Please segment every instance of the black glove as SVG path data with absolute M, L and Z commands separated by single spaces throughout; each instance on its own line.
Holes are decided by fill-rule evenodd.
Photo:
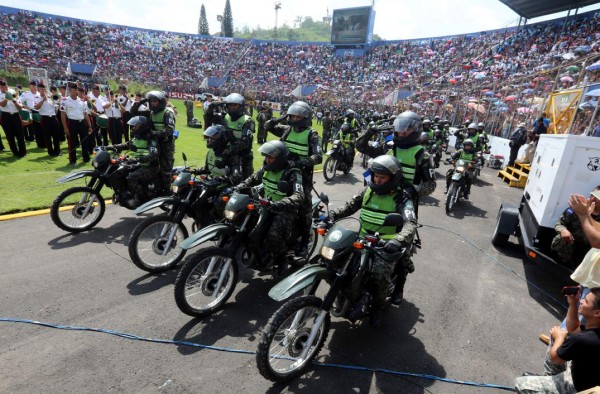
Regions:
M 135 152 L 137 151 L 137 146 L 136 146 L 132 144 L 129 146 L 129 150 Z
M 217 159 L 214 163 L 215 167 L 219 169 L 225 168 L 225 164 L 223 160 Z
M 271 202 L 269 206 L 270 207 L 272 211 L 279 211 L 283 210 L 286 206 L 286 204 L 282 202 Z
M 399 252 L 402 248 L 403 246 L 401 242 L 395 239 L 388 240 L 384 247 L 384 252 L 388 254 L 393 254 Z
M 139 101 L 139 105 L 142 105 L 148 103 L 148 99 L 147 98 L 143 98 Z

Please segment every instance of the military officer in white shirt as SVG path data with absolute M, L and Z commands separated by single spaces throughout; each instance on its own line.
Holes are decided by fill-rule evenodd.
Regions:
M 37 81 L 30 81 L 29 86 L 29 90 L 22 93 L 19 99 L 23 105 L 25 111 L 29 113 L 29 117 L 34 121 L 27 127 L 26 134 L 27 139 L 31 141 L 35 141 L 38 148 L 45 148 L 45 142 L 43 138 L 40 123 L 40 117 L 39 112 L 35 109 L 35 105 L 40 99 L 40 95 L 37 89 Z
M 56 115 L 57 107 L 59 103 L 60 96 L 56 95 L 57 100 L 53 100 L 52 96 L 47 94 L 46 87 L 42 82 L 37 86 L 40 96 L 40 100 L 35 105 L 35 109 L 38 110 L 41 118 L 41 127 L 42 133 L 49 156 L 58 156 L 60 153 L 60 131 L 61 133 Z
M 105 110 L 108 117 L 108 133 L 110 137 L 112 145 L 121 144 L 123 141 L 123 129 L 121 107 L 119 103 L 118 98 L 112 91 L 108 91 L 108 96 L 110 104 Z
M 69 84 L 69 97 L 63 103 L 63 107 L 64 111 L 61 112 L 61 116 L 64 130 L 68 140 L 69 158 L 69 162 L 72 166 L 76 164 L 76 148 L 81 145 L 81 151 L 83 159 L 86 163 L 90 161 L 90 153 L 93 148 L 94 143 L 93 138 L 93 130 L 91 120 L 88 115 L 87 103 L 78 98 L 78 90 L 84 94 L 86 90 L 82 87 L 78 88 L 76 84 Z

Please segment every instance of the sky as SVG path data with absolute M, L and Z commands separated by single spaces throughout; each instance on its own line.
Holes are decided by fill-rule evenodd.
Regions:
M 477 32 L 518 25 L 519 16 L 498 0 L 423 0 L 417 1 L 385 0 L 230 0 L 234 25 L 238 30 L 245 26 L 252 27 L 272 28 L 275 23 L 275 1 L 282 3 L 278 15 L 278 26 L 285 24 L 292 27 L 297 16 L 310 16 L 316 20 L 320 20 L 335 9 L 374 5 L 376 14 L 373 32 L 385 40 L 423 38 Z M 226 0 L 45 0 L 0 0 L 0 5 L 95 21 L 153 29 L 196 34 L 201 5 L 205 4 L 210 34 L 218 32 L 221 28 L 216 16 L 223 13 Z M 546 17 L 533 19 L 529 23 L 565 16 L 565 12 Z M 600 4 L 580 9 L 579 13 L 600 8 Z

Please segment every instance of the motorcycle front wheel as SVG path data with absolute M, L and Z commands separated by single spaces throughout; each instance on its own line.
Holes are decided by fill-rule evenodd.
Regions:
M 446 213 L 448 213 L 452 211 L 454 207 L 456 202 L 457 202 L 460 191 L 460 185 L 456 182 L 452 182 L 448 190 L 448 192 L 446 196 L 445 209 L 446 207 Z
M 66 190 L 59 194 L 52 204 L 50 211 L 51 218 L 55 225 L 65 231 L 74 233 L 86 231 L 94 227 L 103 217 L 105 210 L 105 203 L 100 194 L 88 187 L 75 187 Z
M 326 181 L 329 181 L 334 180 L 333 179 L 336 174 L 338 162 L 337 159 L 332 156 L 331 156 L 326 159 L 326 160 L 323 167 L 323 174 L 325 178 Z
M 175 283 L 175 300 L 177 305 L 182 312 L 193 317 L 201 317 L 209 315 L 217 311 L 225 304 L 232 294 L 238 281 L 238 266 L 236 261 L 230 257 L 227 249 L 215 247 L 211 247 L 199 251 L 192 255 L 180 270 Z
M 159 215 L 150 217 L 141 222 L 134 230 L 129 240 L 128 251 L 132 262 L 139 268 L 145 271 L 153 273 L 163 272 L 176 266 L 186 254 L 186 250 L 182 249 L 178 244 L 188 237 L 188 230 L 182 223 L 178 223 L 176 229 L 171 217 L 167 214 L 161 214 Z
M 330 319 L 329 313 L 320 309 L 323 300 L 311 295 L 305 295 L 291 300 L 284 304 L 271 318 L 261 335 L 256 356 L 257 366 L 262 376 L 269 380 L 276 382 L 284 382 L 303 374 L 323 347 L 329 331 Z M 314 328 L 316 334 L 309 344 L 310 335 Z

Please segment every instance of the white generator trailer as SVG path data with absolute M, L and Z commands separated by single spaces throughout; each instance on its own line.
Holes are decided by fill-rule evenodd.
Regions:
M 497 218 L 497 222 L 492 238 L 492 244 L 497 247 L 506 246 L 510 236 L 517 236 L 528 258 L 539 264 L 549 265 L 562 271 L 570 272 L 576 267 L 568 267 L 557 261 L 550 249 L 552 240 L 556 233 L 554 229 L 555 224 L 568 206 L 570 195 L 579 193 L 589 198 L 589 193 L 600 184 L 600 138 L 563 134 L 551 134 L 540 137 L 523 195 L 519 206 L 502 202 Z

